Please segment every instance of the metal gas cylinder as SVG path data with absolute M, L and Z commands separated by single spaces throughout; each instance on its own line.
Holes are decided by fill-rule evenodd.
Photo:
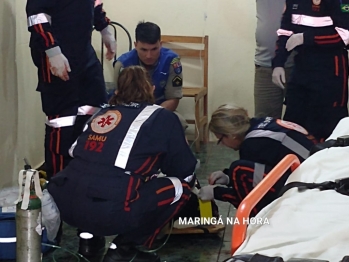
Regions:
M 37 262 L 41 261 L 41 239 L 42 234 L 41 217 L 41 200 L 42 192 L 40 186 L 39 175 L 37 170 L 24 170 L 20 172 L 19 183 L 21 192 L 18 201 L 17 199 L 16 214 L 16 236 L 17 240 L 16 253 L 16 262 Z

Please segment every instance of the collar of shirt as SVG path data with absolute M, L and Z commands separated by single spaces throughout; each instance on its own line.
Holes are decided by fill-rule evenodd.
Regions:
M 150 67 L 145 65 L 139 58 L 139 65 L 147 69 L 148 72 L 151 77 L 152 75 L 158 66 L 159 64 L 159 60 L 161 59 L 158 59 L 156 63 Z

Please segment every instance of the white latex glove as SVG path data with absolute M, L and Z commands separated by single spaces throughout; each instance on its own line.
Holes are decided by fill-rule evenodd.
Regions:
M 284 85 L 282 84 L 286 83 L 285 72 L 284 68 L 282 67 L 275 67 L 272 73 L 272 82 L 279 87 L 283 89 L 285 89 Z
M 63 55 L 59 46 L 56 46 L 56 47 L 49 49 L 45 51 L 47 56 L 49 57 L 50 70 L 53 75 L 58 77 L 65 81 L 69 80 L 69 77 L 68 72 L 72 72 L 68 61 L 66 57 Z
M 211 173 L 208 180 L 210 185 L 218 184 L 223 185 L 227 185 L 229 182 L 229 177 L 224 172 L 220 171 L 216 171 L 212 173 Z
M 303 33 L 292 34 L 291 36 L 286 43 L 286 47 L 287 51 L 291 51 L 292 50 L 296 47 L 303 44 L 304 42 L 304 38 Z
M 114 57 L 116 50 L 116 41 L 113 35 L 109 32 L 108 27 L 105 27 L 101 32 L 103 42 L 107 49 L 106 58 L 108 60 L 114 59 L 112 58 Z
M 201 200 L 206 201 L 213 200 L 214 198 L 214 191 L 213 191 L 216 186 L 214 185 L 208 185 L 200 188 L 199 193 L 197 195 Z

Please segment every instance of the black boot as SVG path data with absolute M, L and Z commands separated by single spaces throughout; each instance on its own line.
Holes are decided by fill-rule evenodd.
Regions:
M 129 261 L 136 262 L 161 262 L 160 258 L 159 257 L 156 253 L 148 253 L 137 250 L 134 244 L 124 241 L 121 237 L 117 237 L 110 246 L 102 262 L 131 262 Z
M 80 239 L 79 240 L 79 248 L 78 252 L 85 257 L 93 257 L 103 252 L 105 247 L 105 237 L 96 236 L 92 236 L 92 238 L 86 237 L 82 237 L 84 236 L 79 234 Z M 84 234 L 89 234 L 87 233 L 81 233 Z

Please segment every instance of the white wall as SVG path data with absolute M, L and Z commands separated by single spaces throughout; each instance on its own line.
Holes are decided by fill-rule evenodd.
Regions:
M 125 26 L 130 33 L 134 42 L 134 31 L 137 24 L 140 20 L 152 21 L 160 25 L 163 34 L 204 36 L 208 34 L 210 38 L 209 49 L 209 113 L 223 103 L 237 102 L 253 113 L 253 60 L 255 44 L 254 36 L 255 24 L 255 1 L 237 0 L 142 0 L 104 0 L 104 7 L 111 19 Z M 41 164 L 44 158 L 43 144 L 44 136 L 44 116 L 41 111 L 40 95 L 35 91 L 37 80 L 36 69 L 31 60 L 28 44 L 29 40 L 29 34 L 27 30 L 25 8 L 26 0 L 0 0 L 0 19 L 1 23 L 0 32 L 0 113 L 0 188 L 16 183 L 18 171 L 23 167 L 23 158 L 27 157 L 31 164 L 35 167 Z M 118 28 L 118 55 L 128 51 L 128 40 L 124 32 Z M 179 110 L 185 116 L 194 110 L 191 101 L 182 100 Z M 112 81 L 112 69 L 110 63 L 105 63 L 105 75 L 107 81 Z M 99 34 L 94 32 L 94 44 L 99 55 L 100 49 L 100 41 Z
M 0 188 L 16 184 L 18 172 L 24 165 L 23 158 L 26 157 L 34 167 L 38 165 L 43 161 L 43 116 L 40 110 L 40 105 L 39 94 L 35 92 L 36 78 L 36 73 L 31 61 L 28 44 L 29 33 L 27 31 L 25 9 L 26 0 L 0 0 L 0 19 L 1 23 L 0 32 L 0 126 Z

